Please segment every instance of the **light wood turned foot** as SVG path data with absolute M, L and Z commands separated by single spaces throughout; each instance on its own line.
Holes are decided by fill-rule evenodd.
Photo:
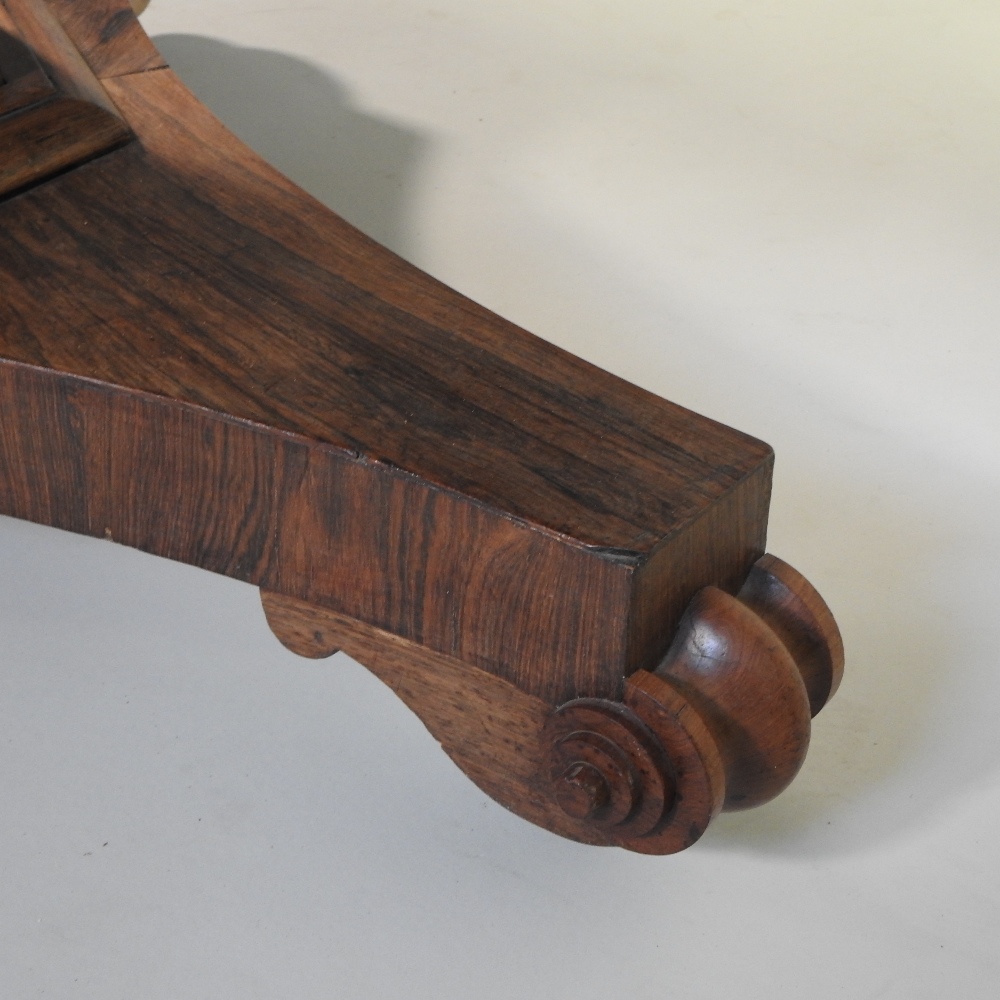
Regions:
M 801 767 L 809 743 L 810 719 L 835 689 L 844 664 L 840 635 L 825 604 L 808 582 L 781 560 L 768 554 L 756 562 L 736 597 L 712 586 L 699 590 L 686 609 L 670 649 L 653 671 L 639 670 L 623 679 L 618 698 L 585 697 L 552 706 L 488 672 L 409 644 L 379 630 L 302 601 L 263 590 L 262 602 L 270 628 L 284 645 L 303 656 L 323 657 L 342 649 L 371 669 L 409 705 L 458 765 L 488 794 L 516 813 L 559 834 L 586 843 L 616 845 L 644 853 L 668 855 L 697 841 L 719 810 L 744 809 L 767 802 L 786 787 Z

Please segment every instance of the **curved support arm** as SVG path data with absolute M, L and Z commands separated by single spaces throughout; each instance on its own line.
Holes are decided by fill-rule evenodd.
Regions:
M 634 387 L 522 331 L 397 258 L 309 198 L 228 134 L 164 66 L 124 0 L 1 0 L 0 5 L 0 138 L 0 262 L 0 512 L 108 539 L 241 579 L 262 588 L 268 620 L 283 642 L 308 656 L 346 648 L 397 690 L 474 781 L 514 811 L 567 837 L 655 853 L 677 850 L 698 837 L 717 810 L 754 804 L 775 795 L 800 765 L 813 715 L 836 688 L 843 656 L 832 616 L 802 577 L 764 552 L 772 459 L 769 446 Z M 114 140 L 69 112 L 83 103 L 116 125 Z M 53 133 L 35 126 L 53 114 L 66 127 Z

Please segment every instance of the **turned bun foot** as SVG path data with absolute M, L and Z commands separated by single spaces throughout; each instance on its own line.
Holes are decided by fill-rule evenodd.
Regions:
M 832 614 L 822 598 L 808 580 L 786 563 L 769 553 L 755 563 L 738 595 L 740 601 L 762 618 L 780 639 L 795 661 L 804 682 L 809 699 L 811 716 L 815 716 L 836 692 L 840 684 L 844 668 L 844 648 L 840 633 Z
M 691 603 L 670 651 L 655 672 L 681 693 L 706 724 L 720 752 L 725 773 L 724 809 L 750 808 L 770 800 L 787 786 L 803 763 L 809 742 L 810 714 L 808 697 L 801 673 L 787 648 L 763 620 L 733 596 L 711 586 L 700 592 Z

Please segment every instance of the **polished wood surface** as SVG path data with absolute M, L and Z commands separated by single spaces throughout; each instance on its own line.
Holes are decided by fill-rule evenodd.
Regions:
M 753 606 L 712 586 L 703 589 L 690 601 L 673 644 L 654 671 L 637 670 L 626 678 L 620 698 L 576 698 L 555 706 L 454 660 L 402 645 L 398 637 L 298 600 L 265 591 L 261 597 L 269 625 L 284 645 L 301 655 L 320 659 L 342 649 L 371 669 L 412 708 L 453 759 L 487 793 L 514 812 L 561 835 L 587 843 L 616 845 L 651 855 L 673 853 L 694 844 L 720 810 L 747 809 L 769 801 L 787 787 L 803 763 L 810 738 L 810 707 L 805 678 L 818 676 L 810 646 L 781 640 L 766 620 L 783 613 L 790 637 L 811 628 L 810 614 L 789 612 L 798 573 L 770 554 L 756 563 L 749 578 L 766 574 L 789 581 L 788 591 L 753 592 Z M 462 703 L 462 692 L 475 689 L 487 704 Z M 815 592 L 804 582 L 802 593 L 810 599 Z
M 133 136 L 83 56 L 79 52 L 45 0 L 0 0 L 0 150 L 0 195 L 28 185 L 127 143 Z
M 45 495 L 57 509 L 38 518 L 204 566 L 356 616 L 477 664 L 549 697 L 615 693 L 628 669 L 651 664 L 662 653 L 692 591 L 713 581 L 736 587 L 764 546 L 772 454 L 763 444 L 635 388 L 505 323 L 372 243 L 300 192 L 233 140 L 165 69 L 107 82 L 141 142 L 5 204 L 0 268 L 12 275 L 3 356 L 42 369 L 129 388 L 130 395 L 91 388 L 76 396 L 75 411 L 87 427 L 111 420 L 128 440 L 88 461 L 87 479 L 102 487 L 81 491 L 64 466 L 50 467 Z M 137 392 L 171 400 L 181 424 L 185 403 L 225 416 L 224 426 L 198 412 L 189 433 L 199 435 L 205 419 L 226 458 L 187 446 L 176 461 L 142 427 Z M 166 533 L 147 515 L 147 487 L 170 497 L 183 490 L 194 515 Z M 65 438 L 68 412 L 56 418 L 52 433 Z M 15 502 L 28 511 L 42 500 L 33 494 Z M 176 473 L 177 460 L 205 466 Z
M 270 623 L 285 644 L 308 656 L 351 651 L 401 693 L 474 781 L 516 812 L 568 837 L 665 853 L 694 841 L 721 805 L 763 801 L 791 779 L 807 743 L 809 714 L 834 690 L 842 657 L 831 615 L 805 581 L 764 556 L 772 451 L 759 441 L 634 387 L 504 321 L 377 245 L 291 184 L 228 133 L 165 67 L 124 0 L 15 0 L 60 47 L 45 49 L 58 77 L 82 65 L 129 142 L 83 164 L 8 186 L 0 207 L 0 512 L 109 539 L 261 586 Z M 686 631 L 695 620 L 731 649 L 719 677 L 699 687 Z M 718 600 L 736 602 L 735 618 L 712 611 Z M 775 690 L 782 710 L 762 709 Z M 747 744 L 731 736 L 746 721 Z

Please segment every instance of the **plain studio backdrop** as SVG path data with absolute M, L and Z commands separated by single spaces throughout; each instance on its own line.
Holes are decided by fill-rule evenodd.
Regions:
M 245 141 L 343 216 L 433 274 L 534 332 L 650 390 L 768 440 L 778 452 L 769 548 L 805 573 L 830 602 L 845 635 L 848 674 L 839 695 L 815 722 L 810 757 L 795 784 L 769 807 L 722 817 L 690 852 L 661 859 L 575 845 L 529 826 L 470 785 L 390 691 L 347 658 L 298 660 L 269 635 L 253 588 L 102 542 L 10 520 L 0 520 L 0 801 L 0 996 L 185 1000 L 360 998 L 647 1000 L 670 998 L 994 998 L 1000 977 L 1000 601 L 1000 185 L 1000 7 L 980 0 L 781 0 L 715 3 L 693 0 L 154 0 L 142 21 L 182 80 Z

